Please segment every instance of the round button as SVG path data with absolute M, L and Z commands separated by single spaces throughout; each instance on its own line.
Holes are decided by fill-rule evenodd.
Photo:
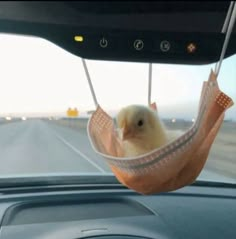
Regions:
M 169 51 L 171 46 L 169 41 L 165 40 L 160 43 L 160 48 L 162 52 L 168 52 Z
M 196 44 L 194 43 L 190 43 L 189 45 L 188 43 L 187 50 L 189 54 L 190 52 L 190 54 L 195 52 L 197 48 Z
M 142 40 L 138 39 L 134 41 L 134 48 L 137 50 L 142 50 L 144 46 L 144 42 Z
M 99 43 L 102 48 L 106 48 L 108 46 L 108 42 L 107 39 L 103 38 L 102 38 Z

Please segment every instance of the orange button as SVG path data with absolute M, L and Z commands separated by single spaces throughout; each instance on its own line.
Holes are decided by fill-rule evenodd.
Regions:
M 192 43 L 190 43 L 187 47 L 188 54 L 189 53 L 194 53 L 196 50 L 197 49 L 196 44 Z

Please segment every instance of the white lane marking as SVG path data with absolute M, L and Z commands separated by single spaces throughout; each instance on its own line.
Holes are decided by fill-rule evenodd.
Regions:
M 70 148 L 75 152 L 85 159 L 86 160 L 100 171 L 103 173 L 106 173 L 106 171 L 98 165 L 92 161 L 89 157 L 84 154 L 79 150 L 76 148 L 63 138 L 61 136 L 54 132 L 55 136 Z

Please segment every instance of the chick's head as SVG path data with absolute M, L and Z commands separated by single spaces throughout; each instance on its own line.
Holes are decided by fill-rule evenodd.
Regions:
M 158 120 L 157 112 L 156 112 L 148 107 L 140 105 L 130 105 L 120 110 L 120 112 L 118 113 L 116 118 L 118 127 L 122 132 L 121 131 L 122 136 L 122 140 L 134 140 L 134 139 L 138 140 L 139 139 L 144 140 L 146 136 L 147 137 L 150 137 L 153 133 L 153 132 L 156 128 Z

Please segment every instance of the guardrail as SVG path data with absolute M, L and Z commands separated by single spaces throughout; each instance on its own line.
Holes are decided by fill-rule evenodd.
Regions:
M 88 119 L 86 118 L 62 118 L 64 119 L 52 120 L 47 120 L 47 122 L 56 124 L 62 126 L 68 127 L 74 129 L 80 130 L 82 129 L 86 129 L 87 127 Z
M 2 119 L 0 121 L 0 125 L 3 125 L 12 123 L 22 121 L 22 119 L 20 118 L 14 118 L 10 120 Z

